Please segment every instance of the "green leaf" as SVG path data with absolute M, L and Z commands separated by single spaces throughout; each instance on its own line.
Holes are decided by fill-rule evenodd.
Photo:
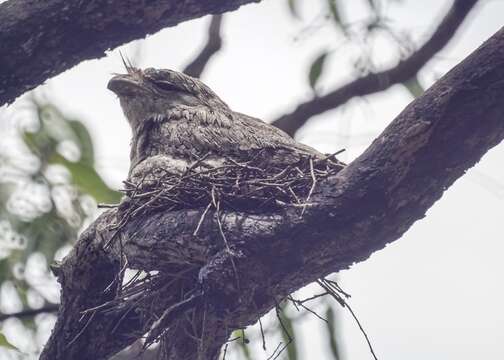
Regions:
M 81 156 L 80 161 L 90 166 L 94 166 L 94 149 L 92 140 L 91 136 L 89 132 L 83 123 L 77 120 L 70 120 L 68 123 L 73 130 L 78 141 L 78 145 L 81 151 Z
M 403 84 L 414 98 L 416 98 L 422 95 L 425 90 L 419 82 L 416 76 L 404 82 Z
M 58 143 L 65 140 L 69 140 L 77 142 L 78 140 L 72 128 L 69 124 L 69 121 L 63 114 L 55 105 L 51 104 L 47 104 L 43 105 L 39 105 L 38 111 L 39 119 L 41 123 L 41 128 L 53 139 Z
M 120 192 L 110 189 L 94 168 L 81 161 L 77 162 L 73 162 L 69 161 L 60 155 L 55 153 L 49 162 L 53 164 L 60 164 L 66 167 L 70 172 L 73 178 L 73 182 L 81 192 L 91 195 L 97 202 L 110 203 L 118 203 L 120 200 L 122 195 Z
M 28 147 L 40 160 L 43 165 L 45 164 L 50 157 L 56 150 L 58 142 L 51 138 L 42 126 L 39 131 L 33 133 L 29 132 L 24 132 L 23 137 L 24 141 Z
M 336 330 L 336 316 L 331 304 L 328 302 L 325 314 L 325 319 L 327 320 L 327 324 L 326 329 L 328 332 L 327 338 L 328 338 L 332 356 L 332 359 L 337 360 L 341 360 L 339 347 L 337 339 Z
M 4 258 L 0 260 L 0 284 L 9 279 L 11 272 L 11 266 L 10 268 L 9 258 Z
M 297 0 L 288 0 L 288 5 L 290 12 L 293 17 L 297 19 L 301 19 L 297 5 Z
M 324 51 L 318 56 L 312 64 L 309 71 L 309 83 L 311 88 L 315 91 L 315 87 L 320 78 L 321 75 L 324 69 L 324 65 L 327 57 L 328 56 L 328 52 Z
M 64 245 L 75 241 L 77 237 L 77 229 L 73 227 L 57 214 L 57 210 L 53 208 L 50 212 L 45 214 L 22 227 L 18 230 L 25 235 L 30 241 L 26 249 L 27 254 L 26 259 L 32 253 L 37 251 L 42 253 L 46 258 L 48 263 L 51 263 L 54 259 L 55 252 Z
M 13 350 L 19 351 L 19 349 L 13 345 L 8 341 L 3 333 L 0 333 L 0 347 L 2 347 Z

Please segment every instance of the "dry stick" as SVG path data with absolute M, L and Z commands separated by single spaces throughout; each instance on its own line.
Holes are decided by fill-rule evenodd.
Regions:
M 337 290 L 339 292 L 343 294 L 346 298 L 350 298 L 351 296 L 351 295 L 344 291 L 337 282 L 326 278 L 324 278 L 323 281 L 327 283 Z
M 336 156 L 346 151 L 346 149 L 341 149 L 337 151 L 331 154 L 330 154 L 325 157 L 321 159 L 316 160 L 315 163 L 317 164 L 321 162 L 323 162 L 335 157 Z
M 300 306 L 306 302 L 314 300 L 321 297 L 325 296 L 329 294 L 328 292 L 324 292 L 324 293 L 314 295 L 308 298 L 301 300 L 295 300 Z
M 293 295 L 289 295 L 287 298 L 294 306 L 299 313 L 300 310 L 296 303 L 298 301 L 296 300 L 291 296 Z
M 271 360 L 281 346 L 282 344 L 282 342 L 280 342 L 275 349 L 271 356 L 267 358 L 267 360 Z M 280 350 L 280 352 L 279 355 L 281 352 Z M 276 360 L 276 357 L 275 358 Z
M 94 307 L 86 309 L 81 312 L 82 314 L 86 314 L 90 312 L 94 312 L 98 310 L 100 310 L 107 307 L 107 306 L 112 304 L 117 301 L 115 300 L 117 299 L 113 299 L 113 300 L 108 301 L 104 303 Z
M 152 344 L 159 336 L 163 335 L 165 329 L 163 329 L 165 320 L 169 318 L 170 315 L 179 310 L 184 311 L 184 312 L 189 309 L 187 308 L 193 306 L 194 302 L 198 300 L 202 295 L 200 294 L 195 294 L 186 299 L 179 302 L 171 306 L 166 310 L 165 310 L 161 316 L 151 327 L 150 333 L 146 340 L 144 344 L 144 348 L 146 348 Z
M 140 276 L 142 272 L 142 270 L 137 270 L 137 271 L 133 277 L 129 280 L 128 281 L 128 282 L 123 285 L 123 290 L 126 289 L 136 281 Z
M 108 292 L 117 281 L 120 280 L 121 276 L 123 276 L 126 269 L 128 262 L 126 257 L 126 259 L 125 264 L 122 263 L 124 255 L 124 250 L 121 236 L 120 239 L 120 249 L 119 253 L 120 259 L 119 265 L 120 267 L 120 271 L 116 274 L 111 282 L 103 291 L 103 293 L 104 293 Z M 121 228 L 118 228 L 104 246 L 105 250 L 111 243 L 115 236 L 119 233 L 120 229 Z M 120 295 L 120 288 L 122 284 L 118 283 L 118 292 Z
M 215 205 L 216 209 L 216 216 L 219 230 L 226 247 L 226 250 L 230 256 L 231 263 L 235 274 L 237 288 L 238 292 L 240 290 L 240 286 L 238 274 L 237 270 L 236 265 L 233 258 L 233 253 L 228 244 L 227 239 L 224 233 L 222 224 L 220 218 L 220 200 L 216 200 L 215 197 L 214 191 L 214 187 L 212 187 L 212 199 Z
M 147 207 L 154 202 L 163 195 L 163 191 L 165 190 L 160 190 L 156 195 L 146 202 L 137 208 L 133 211 L 132 210 L 131 216 L 133 217 L 138 213 L 144 208 Z M 170 190 L 169 188 L 168 190 Z
M 295 193 L 292 189 L 290 185 L 288 188 L 290 192 L 293 196 L 296 201 L 297 204 L 300 204 L 300 200 L 299 199 Z
M 223 359 L 221 360 L 225 360 L 226 358 L 227 351 L 229 343 L 228 341 L 225 345 L 224 350 Z
M 101 209 L 102 208 L 115 208 L 119 206 L 116 204 L 111 204 L 99 203 L 98 205 L 97 203 L 97 208 Z
M 71 346 L 84 332 L 87 328 L 93 319 L 96 313 L 97 312 L 93 312 L 90 316 L 83 328 L 79 331 L 77 335 L 65 346 L 67 348 Z
M 306 209 L 306 207 L 309 203 L 309 201 L 314 190 L 316 185 L 317 181 L 314 171 L 313 161 L 310 157 L 310 171 L 312 178 L 312 185 L 310 189 L 307 197 L 305 201 L 305 205 L 302 210 L 301 213 L 301 215 L 302 217 Z
M 196 228 L 193 233 L 193 236 L 197 236 L 197 235 L 202 224 L 205 218 L 205 217 L 212 205 L 212 200 L 207 206 L 203 212 L 199 220 Z
M 262 323 L 261 318 L 259 318 L 259 322 L 261 335 L 262 339 L 262 347 L 264 351 L 268 350 L 266 349 L 266 345 L 264 331 Z
M 122 298 L 128 298 L 128 299 L 123 301 L 125 305 L 130 303 L 129 307 L 133 307 L 147 296 L 144 293 L 152 283 L 152 279 L 147 278 L 145 279 L 141 279 L 139 285 L 135 284 L 131 285 L 131 289 L 126 289 L 125 286 L 122 294 Z M 121 298 L 116 298 L 93 308 L 87 309 L 82 313 L 85 314 L 92 311 L 101 310 L 104 312 L 110 312 L 114 311 L 114 305 L 118 305 L 122 302 Z M 161 289 L 165 289 L 170 286 L 176 281 L 180 279 L 182 274 L 186 273 L 194 269 L 186 269 L 184 270 L 172 275 L 174 278 L 169 283 L 163 285 Z M 106 308 L 110 306 L 109 310 Z
M 105 249 L 106 249 L 110 246 L 112 242 L 119 233 L 121 229 L 127 222 L 131 216 L 132 210 L 128 209 L 127 213 L 125 215 L 115 227 L 115 231 L 112 235 L 110 239 L 105 243 L 104 248 Z M 147 173 L 145 173 L 142 178 L 140 182 L 135 185 L 133 184 L 136 187 L 133 189 L 133 193 L 131 196 L 132 200 L 136 197 L 141 185 L 145 180 Z M 132 184 L 126 181 L 123 183 L 128 184 Z M 114 230 L 114 227 L 109 228 Z M 121 252 L 122 250 L 122 243 L 121 245 Z
M 129 264 L 128 258 L 124 255 L 124 250 L 122 238 L 121 236 L 119 240 L 120 246 L 120 251 L 119 255 L 120 265 L 120 270 L 116 277 L 117 285 L 117 293 L 119 296 L 122 292 L 122 282 L 124 278 L 125 271 L 126 271 Z M 124 257 L 124 265 L 122 262 Z
M 205 160 L 211 153 L 212 152 L 207 152 L 207 153 L 200 158 L 199 158 L 192 164 L 188 167 L 182 175 L 182 178 L 195 168 L 197 166 Z
M 233 159 L 226 157 L 226 161 L 227 160 L 239 167 L 245 168 L 251 170 L 252 170 L 258 171 L 262 173 L 266 170 L 256 167 L 252 166 L 248 166 L 247 163 L 240 163 L 236 161 Z
M 314 315 L 321 320 L 327 323 L 328 323 L 328 320 L 324 318 L 317 313 L 313 310 L 309 308 L 303 304 L 299 304 L 300 306 L 309 312 Z
M 371 353 L 374 359 L 378 360 L 368 336 L 357 317 L 347 302 L 337 293 L 331 290 L 324 282 L 326 279 L 317 280 L 317 282 L 324 290 L 328 291 L 330 296 L 331 296 L 339 303 L 343 306 L 347 308 L 354 319 L 365 338 Z
M 127 310 L 124 311 L 124 313 L 119 319 L 111 331 L 111 333 L 115 333 L 115 332 L 119 327 L 122 322 L 131 311 L 132 309 L 133 311 L 134 306 L 141 302 L 143 298 L 141 296 L 137 299 L 136 299 L 134 303 L 129 306 Z
M 290 294 L 287 298 L 294 305 L 296 309 L 296 310 L 300 311 L 298 305 L 302 307 L 304 309 L 317 317 L 327 323 L 328 321 L 313 310 L 304 305 L 304 302 L 308 301 L 327 295 L 327 291 L 326 293 L 313 296 L 307 299 L 301 300 L 294 299 Z
M 292 337 L 285 326 L 281 318 L 279 311 L 279 307 L 278 303 L 275 307 L 275 311 L 283 332 L 284 332 L 288 339 L 287 343 L 280 349 L 278 353 L 273 359 L 273 360 L 277 359 L 286 348 L 292 343 L 293 339 Z M 271 357 L 267 359 L 269 360 Z

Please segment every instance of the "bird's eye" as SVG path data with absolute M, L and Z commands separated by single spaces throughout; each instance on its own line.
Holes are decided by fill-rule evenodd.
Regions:
M 174 85 L 168 82 L 164 81 L 154 81 L 155 85 L 159 88 L 166 91 L 181 91 L 181 89 Z
M 144 70 L 144 74 L 151 77 L 157 73 L 156 69 L 152 68 L 148 68 Z

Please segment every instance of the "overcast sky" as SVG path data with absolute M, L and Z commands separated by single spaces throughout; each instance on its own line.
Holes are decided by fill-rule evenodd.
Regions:
M 503 359 L 504 294 L 501 277 L 504 273 L 503 254 L 504 210 L 504 144 L 488 153 L 478 165 L 452 186 L 428 212 L 426 218 L 418 222 L 399 240 L 373 255 L 368 260 L 340 273 L 342 285 L 352 295 L 351 304 L 365 326 L 380 359 L 393 360 L 414 359 Z M 295 21 L 287 11 L 287 0 L 265 0 L 258 4 L 248 5 L 224 17 L 224 48 L 212 61 L 203 79 L 235 110 L 270 121 L 312 95 L 306 79 L 309 65 L 320 51 L 327 49 L 332 51 L 320 90 L 329 90 L 351 79 L 351 55 L 356 49 L 344 46 L 331 25 L 320 16 L 322 1 L 302 1 L 303 22 Z M 105 88 L 112 73 L 123 71 L 118 51 L 112 51 L 104 59 L 87 61 L 49 81 L 44 89 L 55 102 L 67 112 L 78 117 L 88 125 L 96 143 L 98 168 L 111 186 L 119 188 L 128 171 L 130 131 L 114 95 Z M 316 117 L 298 135 L 298 139 L 326 152 L 348 148 L 344 160 L 349 161 L 359 154 L 411 100 L 411 96 L 399 85 L 386 92 L 353 101 L 343 110 L 332 111 Z M 124 53 L 133 56 L 136 49 L 141 49 L 139 66 L 181 69 L 196 53 L 204 41 L 207 17 L 164 30 L 142 41 L 120 47 Z M 422 84 L 427 86 L 461 60 L 504 24 L 504 1 L 484 1 L 471 15 L 448 48 L 437 56 L 420 74 Z M 432 24 L 441 17 L 452 1 L 410 1 L 398 1 L 386 10 L 395 27 L 410 32 L 419 43 L 430 33 Z M 371 359 L 364 340 L 350 317 L 346 313 L 342 317 L 346 359 Z M 313 335 L 314 320 L 307 322 L 303 351 L 306 359 L 324 359 L 318 348 L 323 338 Z M 354 22 L 365 18 L 365 1 L 354 1 L 348 14 Z M 380 63 L 387 64 L 391 54 L 386 43 L 377 43 L 376 48 Z

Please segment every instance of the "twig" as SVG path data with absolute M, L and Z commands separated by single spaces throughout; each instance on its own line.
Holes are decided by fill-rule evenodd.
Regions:
M 59 308 L 59 304 L 49 304 L 37 309 L 31 309 L 23 310 L 18 312 L 7 314 L 0 314 L 0 322 L 5 320 L 11 317 L 23 318 L 27 318 L 35 316 L 39 314 L 46 313 L 50 313 L 57 312 Z
M 184 312 L 195 305 L 198 300 L 202 297 L 202 293 L 197 293 L 184 300 L 181 301 L 171 306 L 166 310 L 165 310 L 161 316 L 151 327 L 151 329 L 144 344 L 144 348 L 148 347 L 158 339 L 163 333 L 166 329 L 166 325 L 172 318 L 177 313 Z
M 277 355 L 273 358 L 273 360 L 277 359 L 286 348 L 292 343 L 293 339 L 292 337 L 285 326 L 281 318 L 279 310 L 279 306 L 278 303 L 275 307 L 275 310 L 277 318 L 281 326 L 281 328 L 285 335 L 287 336 L 288 340 L 285 344 L 279 351 Z
M 237 268 L 236 267 L 233 256 L 234 255 L 228 244 L 227 239 L 224 233 L 222 224 L 220 218 L 220 201 L 217 200 L 216 205 L 216 217 L 219 230 L 221 236 L 225 244 L 226 250 L 230 257 L 230 260 L 232 265 L 236 280 L 237 286 L 237 290 L 239 291 L 240 290 L 240 286 Z
M 116 204 L 109 204 L 101 203 L 96 206 L 100 209 L 101 208 L 116 208 L 119 206 Z
M 328 320 L 324 318 L 314 311 L 306 306 L 307 305 L 301 304 L 299 305 L 309 312 L 321 320 L 327 323 L 328 323 Z
M 207 213 L 211 207 L 212 206 L 212 202 L 210 202 L 205 209 L 202 214 L 199 220 L 196 228 L 193 233 L 193 236 L 197 236 L 197 235 L 202 224 Z
M 261 319 L 259 316 L 259 322 L 261 335 L 262 341 L 262 347 L 264 351 L 267 351 L 266 347 L 266 343 L 265 338 L 264 331 Z
M 274 351 L 267 359 L 268 360 L 275 359 L 279 356 L 274 356 L 280 347 L 281 347 L 282 343 L 281 341 L 277 346 Z M 284 350 L 282 348 L 282 350 L 279 354 Z
M 224 348 L 223 359 L 221 360 L 226 360 L 226 356 L 228 347 L 229 346 L 229 342 L 226 342 Z
M 346 149 L 341 149 L 333 153 L 328 155 L 325 157 L 321 159 L 316 160 L 315 163 L 319 163 L 324 162 L 331 159 L 335 158 L 338 155 L 346 151 Z
M 301 212 L 301 216 L 303 215 L 306 209 L 307 204 L 308 204 L 312 194 L 316 186 L 317 180 L 314 172 L 314 168 L 313 159 L 310 158 L 309 162 L 310 164 L 310 172 L 312 179 L 312 185 L 310 189 L 307 197 L 305 201 L 305 205 L 302 210 Z
M 329 295 L 333 297 L 342 307 L 346 307 L 356 322 L 361 332 L 364 336 L 369 348 L 372 355 L 375 360 L 378 360 L 373 348 L 370 340 L 366 332 L 355 314 L 348 303 L 340 296 L 338 292 L 331 290 L 331 287 L 327 283 L 327 279 L 320 279 L 316 281 L 323 289 L 327 291 Z M 331 283 L 335 283 L 334 281 L 330 281 Z M 350 296 L 345 293 L 346 295 Z M 339 289 L 339 284 L 338 287 Z
M 88 319 L 83 327 L 77 334 L 66 346 L 67 348 L 71 346 L 84 332 L 87 328 L 95 316 L 96 314 L 96 312 L 92 312 Z

